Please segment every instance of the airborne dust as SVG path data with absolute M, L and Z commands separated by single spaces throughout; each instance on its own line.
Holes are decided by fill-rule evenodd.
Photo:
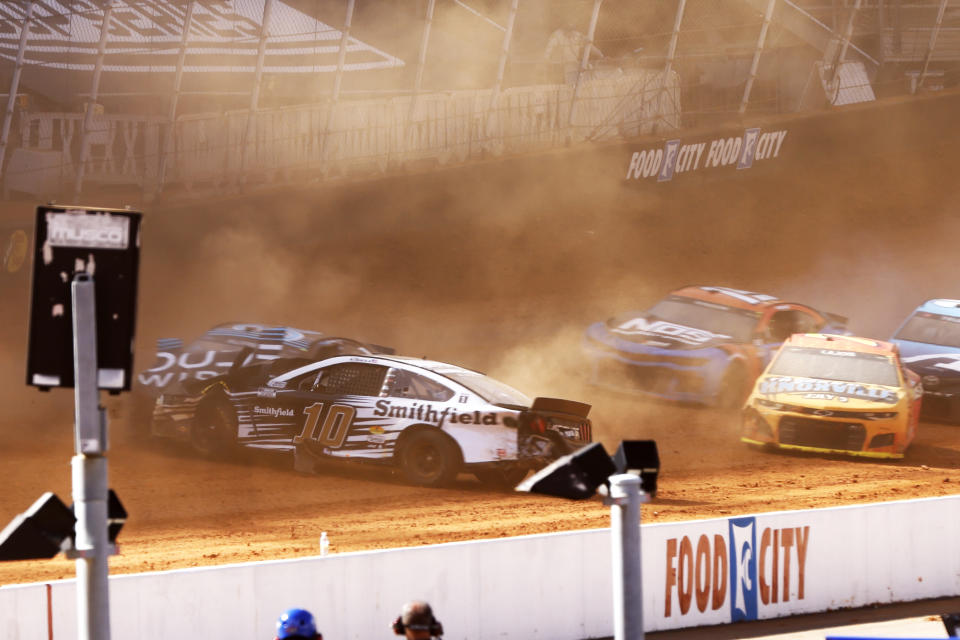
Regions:
M 918 493 L 930 496 L 951 488 L 939 470 L 957 476 L 956 432 L 941 428 L 951 442 L 918 441 L 918 457 L 901 467 L 828 461 L 821 464 L 825 492 L 801 495 L 809 462 L 785 457 L 765 460 L 743 452 L 731 431 L 730 416 L 602 393 L 584 383 L 579 341 L 587 324 L 629 309 L 644 308 L 672 289 L 688 284 L 712 284 L 769 293 L 847 316 L 855 333 L 885 339 L 916 304 L 930 297 L 960 298 L 953 260 L 960 224 L 955 151 L 945 144 L 913 146 L 898 131 L 915 125 L 892 121 L 877 135 L 890 144 L 870 154 L 840 153 L 824 139 L 824 154 L 811 154 L 804 168 L 762 176 L 744 171 L 719 180 L 688 179 L 662 185 L 625 183 L 626 153 L 566 151 L 477 166 L 320 187 L 315 185 L 186 204 L 160 201 L 145 205 L 136 369 L 149 368 L 157 337 L 193 338 L 215 323 L 236 320 L 303 327 L 391 346 L 402 354 L 423 356 L 485 371 L 529 394 L 565 397 L 592 403 L 597 436 L 609 446 L 624 437 L 657 437 L 668 480 L 658 508 L 668 519 L 752 510 L 820 506 L 843 500 L 887 499 L 887 486 L 848 485 L 851 471 L 920 488 L 912 472 L 922 463 L 937 470 Z M 605 516 L 555 516 L 539 503 L 505 514 L 501 495 L 485 501 L 476 489 L 429 492 L 338 477 L 302 478 L 290 472 L 205 465 L 202 461 L 142 454 L 124 436 L 124 399 L 104 398 L 114 416 L 114 478 L 137 517 L 124 532 L 132 550 L 126 571 L 196 565 L 199 545 L 211 549 L 202 563 L 310 554 L 314 532 L 306 524 L 314 513 L 347 550 L 603 525 Z M 46 488 L 68 495 L 72 395 L 62 390 L 43 395 L 23 384 L 28 284 L 21 280 L 14 291 L 4 291 L 0 352 L 0 399 L 6 411 L 0 431 L 6 470 L 0 478 L 10 490 L 0 516 L 14 515 Z M 392 515 L 364 502 L 378 492 L 391 494 Z M 90 194 L 87 204 L 123 206 L 107 194 Z M 411 536 L 399 541 L 393 521 L 410 520 Z M 273 487 L 285 495 L 285 512 L 275 512 Z M 716 494 L 745 496 L 741 505 L 717 501 Z M 36 203 L 8 203 L 4 209 L 30 212 Z M 0 582 L 41 579 L 12 573 L 0 577 Z M 448 521 L 467 512 L 451 534 Z M 219 529 L 210 529 L 209 514 L 215 513 Z

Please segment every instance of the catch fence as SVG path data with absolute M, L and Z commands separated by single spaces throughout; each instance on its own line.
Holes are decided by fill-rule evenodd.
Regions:
M 188 193 L 379 174 L 416 167 L 447 166 L 574 145 L 630 139 L 757 116 L 821 108 L 955 85 L 960 54 L 960 11 L 945 0 L 699 0 L 383 0 L 379 2 L 287 0 L 44 0 L 17 0 L 0 6 L 0 66 L 10 80 L 0 146 L 4 189 L 48 197 L 81 193 L 85 186 L 127 186 L 149 195 L 177 190 Z

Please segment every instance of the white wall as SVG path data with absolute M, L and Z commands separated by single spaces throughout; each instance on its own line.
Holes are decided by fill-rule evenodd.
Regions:
M 405 600 L 422 597 L 433 604 L 449 640 L 494 638 L 572 640 L 613 635 L 609 532 L 603 529 L 255 563 L 110 577 L 113 638 L 166 639 L 191 637 L 257 640 L 272 637 L 276 617 L 285 609 L 297 605 L 312 610 L 325 637 L 335 640 L 389 637 L 388 626 Z M 960 496 L 643 526 L 644 612 L 647 631 L 731 622 L 739 609 L 748 617 L 769 618 L 838 608 L 951 595 L 960 592 L 960 500 Z M 35 584 L 0 587 L 0 636 L 11 640 L 47 638 L 47 586 Z M 73 581 L 58 581 L 49 588 L 54 640 L 75 640 L 76 601 Z M 774 570 L 773 539 L 777 539 L 777 597 L 770 592 Z M 739 579 L 742 566 L 748 579 Z

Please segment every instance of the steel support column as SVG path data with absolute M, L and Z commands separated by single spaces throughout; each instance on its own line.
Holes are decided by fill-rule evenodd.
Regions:
M 418 54 L 418 60 L 408 113 L 407 123 L 408 128 L 414 116 L 418 96 L 422 88 L 422 82 L 430 36 L 435 7 L 435 0 L 428 0 L 422 36 Z
M 584 72 L 589 62 L 589 57 L 594 46 L 595 33 L 601 7 L 603 0 L 594 0 L 594 4 L 587 36 L 587 42 L 583 51 L 576 79 L 567 119 L 567 128 L 568 130 L 567 139 L 569 143 L 572 136 L 570 130 L 572 126 L 574 109 L 578 98 Z
M 769 0 L 765 12 L 763 22 L 752 61 L 744 92 L 739 109 L 739 113 L 742 114 L 746 111 L 752 89 L 758 70 L 760 59 L 765 45 L 765 41 L 776 3 L 776 0 Z
M 328 160 L 328 140 L 333 120 L 333 116 L 339 100 L 341 89 L 347 49 L 355 6 L 355 0 L 348 0 L 346 14 L 342 30 L 332 96 L 327 111 L 323 133 L 323 146 L 322 150 L 323 158 L 323 171 L 329 171 Z
M 941 0 L 935 25 L 932 31 L 927 51 L 925 55 L 921 71 L 917 81 L 916 89 L 919 90 L 923 85 L 928 71 L 929 65 L 935 46 L 938 35 L 943 21 L 948 0 Z
M 196 0 L 190 0 L 187 6 L 184 21 L 175 73 L 174 84 L 168 111 L 168 126 L 164 142 L 163 153 L 160 160 L 159 177 L 157 189 L 162 190 L 164 186 L 166 172 L 170 158 L 173 153 L 174 132 L 176 120 L 176 113 L 181 92 L 183 72 L 188 42 Z
M 846 27 L 843 35 L 839 52 L 832 65 L 830 80 L 828 84 L 830 95 L 827 97 L 832 105 L 834 103 L 839 92 L 839 72 L 840 68 L 844 62 L 851 40 L 855 23 L 855 18 L 860 8 L 862 0 L 855 0 L 855 5 L 851 8 Z
M 497 108 L 505 76 L 505 70 L 510 51 L 513 33 L 518 12 L 519 0 L 512 0 L 507 26 L 504 32 L 498 64 L 497 73 L 494 87 L 492 91 L 487 113 L 485 137 L 489 135 L 493 118 Z
M 109 26 L 114 6 L 114 0 L 107 0 L 105 8 L 98 47 L 98 53 L 94 69 L 90 95 L 88 100 L 81 133 L 79 162 L 75 171 L 74 199 L 77 200 L 82 190 L 89 143 L 89 134 L 92 124 L 96 104 L 108 37 Z
M 242 143 L 243 147 L 241 151 L 241 180 L 245 180 L 249 161 L 250 149 L 254 142 L 255 122 L 256 113 L 259 107 L 259 98 L 268 36 L 268 32 L 271 12 L 274 0 L 265 0 L 256 61 L 253 86 L 251 91 L 246 128 Z
M 677 45 L 683 17 L 685 10 L 686 0 L 678 0 L 678 6 L 673 29 L 668 46 L 667 56 L 664 71 L 664 78 L 671 72 L 673 63 L 675 59 Z
M 0 175 L 2 175 L 5 162 L 5 156 L 9 138 L 9 131 L 11 126 L 22 70 L 29 30 L 34 8 L 34 1 L 30 0 L 27 5 L 26 13 L 21 31 L 13 76 L 11 81 L 6 109 L 0 137 Z

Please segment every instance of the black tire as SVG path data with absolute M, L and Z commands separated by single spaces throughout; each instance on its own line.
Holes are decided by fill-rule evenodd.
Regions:
M 734 364 L 729 367 L 723 376 L 717 396 L 717 407 L 724 409 L 739 409 L 744 402 L 747 394 L 746 385 L 746 375 L 741 365 Z
M 233 450 L 236 440 L 236 419 L 234 413 L 228 405 L 222 402 L 218 402 L 201 406 L 198 410 L 192 427 L 190 440 L 193 447 L 200 454 L 209 457 L 223 457 L 227 455 Z
M 405 438 L 401 446 L 399 460 L 402 471 L 407 481 L 418 486 L 437 487 L 449 484 L 456 478 L 461 466 L 461 456 L 459 450 L 449 437 L 439 432 L 426 430 L 418 430 Z
M 515 487 L 528 475 L 528 469 L 513 467 L 515 468 L 490 468 L 474 471 L 474 474 L 481 483 L 487 486 L 497 489 L 511 489 Z

